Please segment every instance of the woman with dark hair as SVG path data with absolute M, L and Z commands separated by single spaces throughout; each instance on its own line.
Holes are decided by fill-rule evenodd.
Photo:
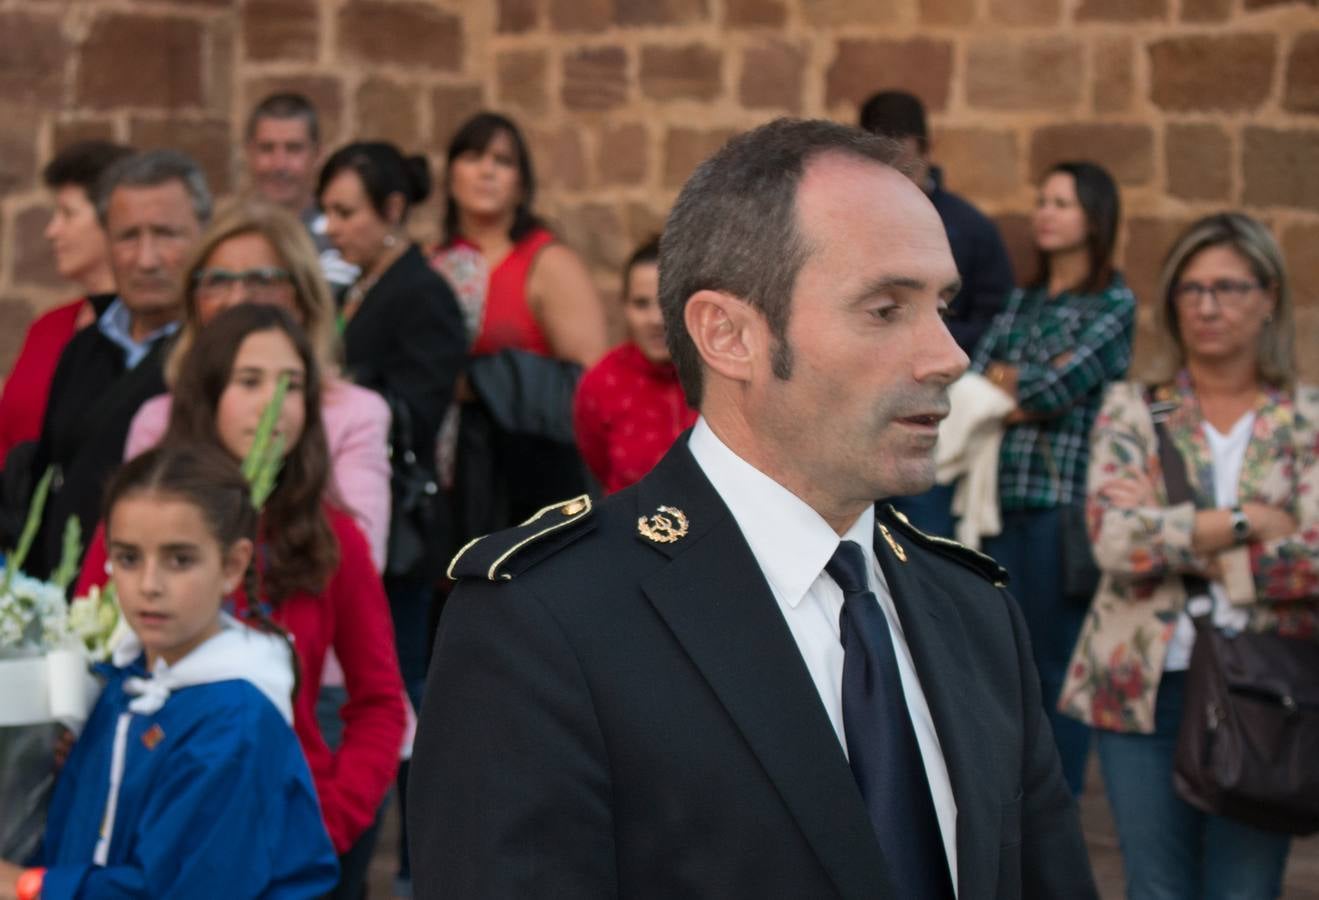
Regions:
M 604 310 L 589 273 L 579 256 L 551 233 L 533 211 L 535 179 L 530 153 L 517 126 L 505 116 L 483 111 L 461 126 L 448 146 L 443 243 L 431 263 L 447 272 L 452 255 L 478 251 L 490 274 L 480 308 L 467 310 L 473 326 L 472 361 L 463 386 L 455 491 L 460 537 L 468 538 L 521 520 L 546 504 L 585 490 L 582 466 L 574 446 L 571 419 L 571 395 L 582 369 L 595 363 L 608 347 Z
M 1036 275 L 1026 288 L 1015 290 L 977 347 L 972 367 L 1015 399 L 1001 443 L 997 479 L 1003 533 L 985 540 L 984 549 L 1007 569 L 1030 631 L 1033 650 L 1066 778 L 1074 793 L 1082 791 L 1090 730 L 1053 710 L 1093 587 L 1078 588 L 1066 583 L 1063 553 L 1086 546 L 1084 533 L 1073 534 L 1079 541 L 1064 541 L 1065 522 L 1081 525 L 1080 517 L 1070 515 L 1084 500 L 1089 434 L 1106 385 L 1124 376 L 1130 362 L 1136 300 L 1112 261 L 1120 212 L 1118 190 L 1111 176 L 1100 166 L 1086 162 L 1063 162 L 1049 169 L 1042 181 L 1032 223 L 1039 263 Z
M 365 539 L 350 514 L 334 505 L 329 489 L 330 461 L 323 422 L 319 363 L 310 342 L 286 310 L 270 304 L 244 303 L 223 312 L 197 334 L 173 384 L 171 415 L 162 446 L 191 442 L 218 446 L 239 462 L 250 452 L 258 423 L 281 376 L 288 379 L 288 391 L 275 427 L 287 449 L 275 486 L 260 513 L 253 592 L 234 592 L 234 612 L 242 619 L 261 609 L 293 637 L 301 667 L 292 720 L 312 771 L 326 827 L 341 859 L 343 897 L 359 892 L 374 841 L 374 818 L 394 775 L 405 726 L 405 710 L 385 597 Z M 348 695 L 342 714 L 345 725 L 340 746 L 331 751 L 317 723 L 316 709 L 326 657 L 331 648 L 342 666 Z M 106 581 L 104 536 L 99 530 L 83 564 L 78 594 Z
M 1265 226 L 1242 213 L 1219 213 L 1193 222 L 1173 245 L 1163 266 L 1154 330 L 1167 352 L 1146 380 L 1115 383 L 1107 392 L 1092 434 L 1086 499 L 1102 578 L 1070 666 L 1060 705 L 1064 712 L 1094 726 L 1105 786 L 1121 845 L 1129 897 L 1278 897 L 1290 843 L 1289 835 L 1203 812 L 1173 790 L 1174 754 L 1191 683 L 1192 651 L 1202 636 L 1187 612 L 1207 615 L 1212 628 L 1233 632 L 1264 632 L 1312 640 L 1319 631 L 1319 387 L 1297 381 L 1291 291 L 1280 248 Z M 1272 735 L 1260 732 L 1258 753 L 1268 754 Z

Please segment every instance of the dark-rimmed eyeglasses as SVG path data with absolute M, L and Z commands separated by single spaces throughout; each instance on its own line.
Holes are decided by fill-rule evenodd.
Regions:
M 241 284 L 248 293 L 256 295 L 267 294 L 277 291 L 291 282 L 291 275 L 287 270 L 275 267 L 259 267 L 240 271 L 213 268 L 200 270 L 195 273 L 193 281 L 198 293 L 204 295 L 215 295 L 228 293 L 234 284 Z
M 1263 288 L 1259 282 L 1242 280 L 1220 279 L 1208 284 L 1193 281 L 1181 282 L 1172 290 L 1172 298 L 1179 307 L 1194 309 L 1199 307 L 1203 297 L 1209 295 L 1220 308 L 1240 308 L 1254 291 Z

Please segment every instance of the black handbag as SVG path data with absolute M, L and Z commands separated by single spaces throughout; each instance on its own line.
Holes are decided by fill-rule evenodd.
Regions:
M 391 513 L 384 574 L 399 577 L 417 573 L 427 559 L 433 555 L 443 527 L 440 504 L 442 500 L 434 468 L 417 459 L 414 448 L 412 418 L 406 403 L 392 396 L 386 396 L 392 417 L 388 448 L 391 471 Z
M 1187 675 L 1185 704 L 1174 756 L 1174 786 L 1180 796 L 1198 809 L 1275 832 L 1306 836 L 1319 830 L 1319 643 L 1270 633 L 1226 632 L 1213 626 L 1211 610 L 1193 616 L 1196 636 Z M 1161 421 L 1155 426 L 1169 503 L 1187 502 L 1192 496 L 1185 464 Z M 1198 576 L 1182 576 L 1188 598 L 1209 594 L 1209 582 Z

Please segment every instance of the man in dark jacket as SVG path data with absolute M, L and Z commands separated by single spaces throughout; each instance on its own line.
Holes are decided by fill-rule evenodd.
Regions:
M 862 107 L 859 124 L 865 130 L 897 141 L 902 147 L 908 172 L 930 199 L 942 220 L 963 286 L 949 306 L 947 327 L 962 350 L 972 357 L 980 339 L 1014 287 L 1013 269 L 998 229 L 992 221 L 964 198 L 942 188 L 942 171 L 931 163 L 925 111 L 919 98 L 904 91 L 883 91 L 872 96 Z M 913 497 L 893 498 L 894 505 L 926 532 L 947 538 L 954 538 L 955 522 L 951 509 L 953 486 L 936 484 L 931 490 Z
M 96 526 L 105 480 L 122 460 L 127 433 L 133 417 L 144 400 L 164 392 L 163 361 L 171 335 L 178 329 L 181 304 L 179 278 L 211 214 L 211 197 L 203 173 L 193 160 L 175 150 L 156 150 L 125 157 L 106 171 L 97 189 L 97 213 L 107 236 L 118 295 L 93 326 L 83 330 L 66 347 L 57 366 L 31 473 L 33 484 L 49 466 L 53 472 L 50 495 L 25 569 L 34 577 L 47 577 L 59 562 L 66 524 L 72 516 L 80 522 L 84 545 Z

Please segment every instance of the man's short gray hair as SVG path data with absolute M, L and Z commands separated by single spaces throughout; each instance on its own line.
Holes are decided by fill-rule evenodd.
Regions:
M 110 198 L 114 190 L 120 187 L 156 187 L 177 179 L 183 185 L 192 203 L 194 213 L 200 225 L 204 227 L 209 222 L 214 204 L 204 174 L 197 162 L 184 153 L 170 149 L 156 149 L 137 153 L 119 160 L 105 170 L 98 182 L 95 200 L 97 215 L 102 228 L 106 228 Z

